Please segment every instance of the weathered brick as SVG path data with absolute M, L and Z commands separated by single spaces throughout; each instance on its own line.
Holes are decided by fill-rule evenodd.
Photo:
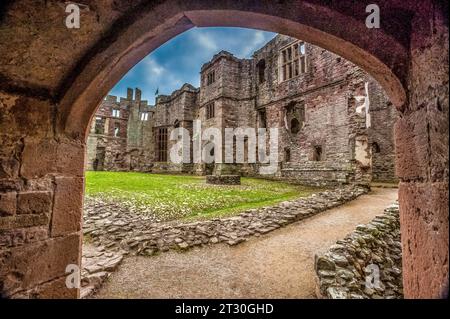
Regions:
M 26 291 L 48 281 L 65 276 L 65 270 L 68 264 L 80 265 L 81 238 L 82 236 L 77 234 L 67 236 L 48 240 L 18 247 L 0 253 L 0 277 L 3 283 L 0 288 L 0 296 L 10 296 L 20 291 Z
M 44 226 L 39 226 L 37 227 L 33 227 L 13 229 L 0 232 L 0 248 L 10 247 L 14 247 L 26 244 L 32 243 L 46 239 L 48 236 L 48 227 Z
M 26 192 L 22 192 L 18 194 L 17 207 L 17 214 L 48 214 L 51 212 L 52 198 L 52 193 L 47 191 L 30 191 Z
M 82 215 L 82 211 L 84 179 L 76 177 L 57 177 L 55 180 L 56 185 L 51 230 L 51 236 L 53 237 L 75 232 L 81 230 Z
M 83 176 L 84 172 L 85 147 L 79 143 L 63 141 L 57 146 L 57 166 L 58 172 L 67 175 L 79 176 Z
M 429 160 L 429 153 L 428 134 L 426 120 L 426 110 L 422 109 L 398 119 L 395 125 L 396 164 L 396 171 L 399 178 L 406 181 L 410 180 L 425 179 L 427 178 L 427 167 Z
M 20 172 L 23 177 L 31 179 L 41 177 L 47 174 L 56 172 L 57 144 L 54 140 L 48 139 L 39 140 L 35 139 L 25 139 L 25 146 L 22 155 L 22 164 Z
M 79 288 L 67 288 L 66 283 L 66 276 L 60 278 L 41 284 L 32 289 L 14 294 L 10 298 L 19 299 L 76 299 L 80 297 Z
M 49 221 L 49 216 L 46 214 L 26 214 L 24 215 L 17 215 L 4 217 L 0 218 L 0 230 L 7 230 L 17 228 L 36 226 L 42 225 L 46 225 Z
M 448 285 L 449 231 L 448 219 L 449 213 L 448 201 L 449 195 L 447 182 L 427 183 L 412 183 L 400 183 L 399 194 L 401 230 L 403 253 L 403 277 L 405 296 L 412 298 L 435 298 L 443 295 L 446 289 L 448 290 Z
M 0 217 L 8 216 L 12 216 L 16 213 L 17 193 L 15 192 L 10 192 L 6 193 L 0 193 Z

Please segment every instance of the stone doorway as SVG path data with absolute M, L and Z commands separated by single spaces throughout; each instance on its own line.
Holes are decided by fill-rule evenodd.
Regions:
M 94 161 L 93 166 L 94 171 L 103 171 L 104 169 L 105 151 L 105 147 L 97 147 L 96 152 L 96 157 Z
M 0 170 L 2 212 L 1 217 L 2 237 L 9 243 L 2 251 L 3 261 L 0 277 L 5 280 L 1 293 L 4 297 L 25 294 L 41 297 L 78 297 L 78 290 L 68 290 L 64 284 L 66 264 L 80 262 L 85 140 L 90 120 L 101 100 L 122 75 L 138 61 L 163 42 L 194 26 L 234 26 L 258 28 L 287 34 L 321 46 L 359 65 L 375 77 L 388 93 L 393 104 L 402 114 L 396 125 L 397 170 L 400 181 L 399 197 L 405 274 L 404 279 L 405 295 L 410 298 L 441 297 L 448 289 L 448 3 L 432 0 L 421 2 L 405 0 L 401 2 L 378 1 L 382 10 L 402 14 L 386 16 L 380 29 L 368 30 L 365 24 L 365 2 L 343 1 L 322 4 L 306 1 L 263 2 L 257 5 L 252 0 L 216 2 L 194 0 L 187 2 L 168 0 L 156 4 L 137 1 L 135 7 L 124 1 L 117 1 L 97 12 L 93 7 L 87 11 L 83 32 L 68 32 L 54 16 L 65 13 L 55 2 L 43 6 L 23 6 L 21 1 L 11 1 L 0 23 L 3 29 L 0 49 L 1 69 L 0 92 L 2 115 L 0 122 L 1 133 Z M 53 203 L 39 208 L 38 218 L 16 213 L 18 200 L 24 195 L 48 198 L 47 203 Z M 18 233 L 33 240 L 17 242 L 13 240 Z M 29 55 L 25 62 L 15 57 Z M 47 41 L 35 41 L 36 35 Z M 30 53 L 30 42 L 35 50 Z

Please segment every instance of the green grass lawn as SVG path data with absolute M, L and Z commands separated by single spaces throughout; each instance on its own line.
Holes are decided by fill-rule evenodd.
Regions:
M 150 174 L 131 172 L 97 172 L 87 171 L 86 176 L 86 193 L 88 199 L 95 198 L 116 202 L 134 209 L 141 213 L 154 215 L 160 220 L 169 220 L 182 218 L 187 219 L 200 219 L 231 215 L 246 209 L 270 205 L 286 200 L 307 196 L 319 190 L 314 188 L 273 181 L 251 178 L 241 178 L 241 186 L 225 186 L 209 185 L 205 183 L 205 178 L 197 176 Z

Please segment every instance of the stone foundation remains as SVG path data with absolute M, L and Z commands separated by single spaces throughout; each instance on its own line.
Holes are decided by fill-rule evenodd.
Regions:
M 120 255 L 132 254 L 149 256 L 170 250 L 182 251 L 195 247 L 220 243 L 225 243 L 231 246 L 236 245 L 247 240 L 253 236 L 260 236 L 294 222 L 310 217 L 323 211 L 343 204 L 367 192 L 368 188 L 362 187 L 348 186 L 332 190 L 320 192 L 307 197 L 283 202 L 273 206 L 247 210 L 234 217 L 211 219 L 213 220 L 184 223 L 178 221 L 170 223 L 156 223 L 151 219 L 142 214 L 131 213 L 118 205 L 106 204 L 90 201 L 85 209 L 85 222 L 83 231 L 86 239 L 89 243 L 87 251 L 83 250 L 82 295 L 84 298 L 95 291 L 121 261 Z
M 342 299 L 385 299 L 403 298 L 402 275 L 402 251 L 400 237 L 399 207 L 397 203 L 385 209 L 384 214 L 376 217 L 369 224 L 357 226 L 355 231 L 336 243 L 323 256 L 315 256 L 315 268 L 317 276 L 317 294 L 319 298 Z
M 221 185 L 239 185 L 241 184 L 240 177 L 239 175 L 207 175 L 206 178 L 206 183 L 210 184 Z

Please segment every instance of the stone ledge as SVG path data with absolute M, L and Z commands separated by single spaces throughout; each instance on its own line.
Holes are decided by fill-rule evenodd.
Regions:
M 402 279 L 402 254 L 400 236 L 399 208 L 397 202 L 384 210 L 384 214 L 376 217 L 368 224 L 356 226 L 356 230 L 331 246 L 327 252 L 321 256 L 315 256 L 316 285 L 316 293 L 319 298 L 340 299 L 396 299 L 403 298 Z M 379 284 L 375 285 L 373 281 L 371 287 L 366 285 L 366 277 L 379 273 Z
M 206 184 L 223 185 L 239 185 L 241 184 L 240 175 L 207 175 L 206 178 Z
M 129 252 L 144 255 L 151 255 L 157 252 L 171 249 L 182 250 L 198 246 L 222 242 L 233 245 L 246 240 L 252 236 L 258 236 L 292 223 L 345 203 L 367 192 L 367 188 L 355 186 L 347 186 L 328 191 L 319 192 L 308 197 L 282 202 L 273 206 L 247 210 L 235 216 L 226 218 L 217 218 L 210 220 L 186 223 L 176 222 L 156 223 L 146 216 L 130 213 L 116 204 L 107 203 L 102 205 L 101 201 L 89 202 L 85 208 L 84 227 L 83 231 L 85 235 L 89 236 L 95 246 L 104 246 L 109 250 Z

